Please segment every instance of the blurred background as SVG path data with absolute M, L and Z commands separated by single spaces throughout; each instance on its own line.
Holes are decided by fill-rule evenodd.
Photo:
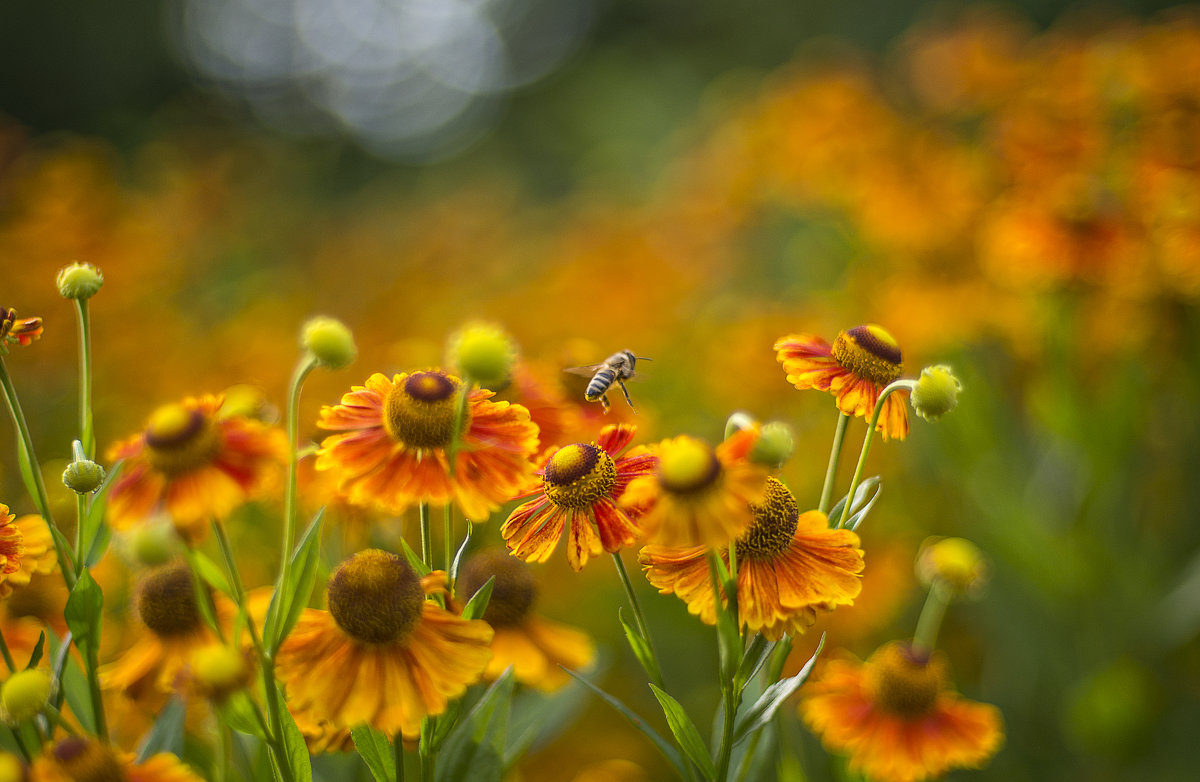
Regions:
M 315 313 L 337 316 L 354 328 L 361 352 L 351 369 L 312 376 L 301 417 L 313 438 L 317 410 L 369 375 L 439 364 L 446 336 L 471 318 L 499 322 L 515 336 L 546 394 L 565 400 L 562 437 L 594 438 L 600 422 L 558 370 L 629 348 L 654 359 L 633 392 L 642 442 L 686 432 L 718 439 L 732 410 L 793 424 L 799 449 L 783 473 L 803 504 L 815 505 L 836 417 L 830 396 L 792 390 L 772 356 L 776 337 L 880 322 L 899 338 L 910 377 L 930 363 L 952 363 L 966 387 L 958 410 L 934 426 L 916 418 L 908 441 L 875 446 L 869 472 L 884 475 L 883 494 L 862 532 L 868 567 L 862 599 L 797 640 L 796 665 L 811 654 L 819 629 L 857 656 L 911 632 L 921 603 L 911 560 L 925 535 L 962 535 L 992 558 L 992 585 L 981 601 L 952 608 L 942 637 L 961 691 L 1004 711 L 1008 741 L 988 769 L 952 777 L 1015 780 L 1192 779 L 1200 711 L 1200 483 L 1192 479 L 1200 461 L 1200 8 L 1153 2 L 1086 4 L 629 0 L 116 0 L 106 3 L 10 0 L 0 13 L 0 305 L 46 318 L 46 336 L 7 358 L 46 463 L 68 456 L 76 398 L 73 312 L 54 290 L 54 272 L 73 259 L 99 265 L 108 281 L 93 303 L 100 446 L 136 431 L 156 404 L 247 383 L 281 406 L 302 320 Z M 515 779 L 652 780 L 665 773 L 650 744 L 595 700 L 579 694 L 579 720 L 520 764 Z M 617 581 L 603 560 L 574 576 L 559 558 L 542 568 L 542 614 L 588 628 L 603 649 L 600 682 L 650 718 L 659 712 L 619 634 Z M 641 584 L 664 657 L 684 661 L 666 679 L 694 714 L 712 713 L 711 667 L 690 651 L 711 646 L 711 631 Z M 813 780 L 842 774 L 793 722 L 783 738 Z M 5 424 L 0 500 L 27 512 Z M 633 418 L 616 398 L 613 417 Z

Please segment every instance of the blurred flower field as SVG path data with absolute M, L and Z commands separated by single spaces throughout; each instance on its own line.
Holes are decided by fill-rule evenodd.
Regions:
M 107 500 L 112 541 L 91 571 L 104 599 L 97 658 L 113 746 L 134 753 L 149 732 L 207 779 L 228 750 L 231 780 L 260 767 L 219 742 L 211 687 L 193 670 L 131 670 L 151 657 L 140 594 L 152 565 L 184 561 L 185 541 L 223 565 L 210 520 L 220 517 L 247 594 L 241 622 L 263 622 L 280 567 L 281 518 L 323 514 L 308 610 L 279 650 L 278 670 L 321 779 L 372 779 L 348 735 L 352 706 L 315 718 L 344 679 L 306 680 L 321 641 L 358 621 L 338 612 L 337 564 L 365 548 L 420 551 L 432 504 L 431 565 L 442 570 L 470 525 L 469 552 L 521 549 L 517 507 L 551 511 L 568 455 L 610 460 L 621 484 L 590 518 L 599 535 L 581 564 L 569 528 L 553 553 L 531 536 L 521 558 L 536 560 L 509 579 L 537 613 L 492 649 L 527 655 L 531 637 L 552 638 L 566 660 L 668 737 L 674 732 L 627 637 L 632 610 L 607 555 L 620 548 L 668 689 L 715 751 L 720 734 L 717 630 L 672 574 L 681 561 L 641 550 L 669 502 L 672 453 L 687 467 L 683 434 L 714 445 L 724 475 L 736 476 L 738 437 L 726 421 L 786 423 L 795 447 L 775 475 L 798 504 L 801 529 L 826 499 L 826 469 L 839 420 L 837 386 L 802 390 L 775 351 L 787 335 L 819 335 L 845 350 L 842 331 L 879 323 L 893 337 L 904 379 L 947 364 L 962 383 L 957 406 L 933 423 L 916 414 L 906 386 L 887 401 L 905 413 L 907 436 L 887 428 L 871 447 L 864 475 L 883 477 L 869 517 L 835 545 L 862 552 L 845 589 L 785 618 L 792 651 L 776 673 L 795 676 L 824 641 L 809 683 L 781 704 L 763 738 L 734 748 L 729 779 L 922 779 L 924 775 L 857 762 L 853 744 L 812 729 L 835 677 L 854 682 L 859 659 L 882 671 L 894 641 L 913 638 L 931 580 L 913 567 L 929 537 L 965 538 L 977 545 L 987 584 L 949 606 L 937 637 L 954 691 L 1001 714 L 991 751 L 925 770 L 954 779 L 1191 780 L 1200 707 L 1200 531 L 1190 470 L 1200 462 L 1200 10 L 1185 6 L 1144 20 L 1077 13 L 1044 30 L 1000 7 L 976 7 L 916 23 L 883 54 L 816 40 L 771 72 L 734 72 L 712 84 L 635 188 L 597 176 L 549 198 L 514 165 L 495 161 L 452 176 L 387 167 L 347 176 L 334 152 L 226 126 L 163 120 L 132 146 L 80 135 L 37 134 L 0 115 L 0 305 L 42 320 L 43 334 L 25 345 L 14 330 L 3 362 L 24 410 L 52 512 L 68 539 L 75 535 L 77 497 L 60 479 L 80 438 L 76 306 L 55 287 L 56 273 L 75 261 L 103 271 L 104 286 L 89 302 L 95 462 L 178 475 L 143 452 L 195 420 L 238 422 L 238 488 L 205 486 L 152 514 L 150 494 Z M 549 664 L 516 685 L 508 733 L 530 737 L 505 779 L 593 782 L 671 779 L 672 762 L 595 693 Z M 492 490 L 462 472 L 376 483 L 347 476 L 370 455 L 362 440 L 343 453 L 335 440 L 345 430 L 396 433 L 394 387 L 419 400 L 462 400 L 469 429 L 429 451 L 490 476 Z M 23 668 L 44 628 L 61 640 L 66 590 L 49 536 L 23 528 L 27 575 L 2 597 L 4 642 Z M 297 407 L 289 406 L 302 326 L 314 316 L 335 317 L 353 333 L 354 363 L 308 374 Z M 516 364 L 486 391 L 460 392 L 461 333 L 491 323 L 513 342 Z M 407 584 L 424 609 L 417 634 L 455 626 L 463 646 L 487 646 L 483 621 L 455 616 L 486 577 L 452 598 L 432 575 Z M 627 388 L 636 414 L 614 384 L 609 414 L 584 395 L 590 378 L 566 372 L 626 349 L 643 358 Z M 17 518 L 40 512 L 19 469 L 19 431 L 0 426 L 0 499 Z M 429 699 L 417 693 L 371 712 L 380 731 L 415 741 Z M 850 419 L 832 501 L 847 493 L 874 399 Z M 174 779 L 172 768 L 89 777 L 59 756 L 57 770 L 35 764 L 32 779 Z M 298 424 L 298 509 L 287 504 L 287 412 Z M 152 724 L 182 692 L 186 736 L 164 737 Z M 726 568 L 746 523 L 707 542 Z M 484 654 L 472 675 L 440 688 L 480 699 Z M 603 523 L 628 514 L 638 530 L 610 546 Z M 218 624 L 240 613 L 217 594 L 212 606 Z M 746 631 L 776 641 L 783 631 L 766 619 Z M 63 718 L 88 733 L 97 720 L 63 708 Z M 456 506 L 450 539 L 443 534 L 441 506 Z M 393 566 L 372 560 L 361 567 L 365 580 Z M 43 715 L 41 739 L 67 735 Z M 86 651 L 69 686 L 85 689 Z M 748 744 L 768 760 L 739 765 Z

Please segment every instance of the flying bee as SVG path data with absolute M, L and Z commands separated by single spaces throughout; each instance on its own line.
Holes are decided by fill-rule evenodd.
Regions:
M 635 356 L 631 350 L 623 350 L 612 355 L 600 364 L 568 368 L 565 371 L 584 376 L 592 376 L 584 394 L 588 402 L 601 401 L 604 413 L 608 413 L 611 407 L 607 394 L 614 383 L 619 385 L 631 410 L 635 412 L 631 398 L 624 382 L 633 378 L 637 360 L 647 361 L 651 358 Z

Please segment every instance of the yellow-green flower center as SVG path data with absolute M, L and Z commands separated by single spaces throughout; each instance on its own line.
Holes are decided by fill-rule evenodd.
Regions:
M 588 507 L 611 492 L 616 482 L 616 470 L 614 462 L 604 450 L 592 444 L 577 443 L 561 447 L 548 461 L 543 471 L 543 485 L 547 498 L 558 507 L 573 509 Z
M 217 424 L 198 409 L 189 409 L 180 404 L 168 404 L 154 412 L 144 433 L 147 459 L 154 469 L 168 476 L 178 475 L 210 463 L 221 448 L 221 432 Z
M 721 463 L 713 450 L 708 444 L 690 437 L 683 436 L 662 444 L 659 455 L 658 474 L 662 488 L 676 494 L 689 494 L 699 492 L 713 485 L 721 475 Z
M 159 637 L 167 638 L 190 634 L 201 626 L 202 619 L 198 606 L 191 573 L 185 565 L 173 565 L 153 571 L 143 579 L 138 588 L 136 598 L 137 611 L 144 624 Z
M 867 662 L 866 682 L 868 691 L 872 699 L 879 708 L 891 714 L 904 718 L 918 718 L 931 712 L 939 694 L 946 684 L 946 669 L 944 659 L 939 655 L 931 656 L 927 653 L 915 651 L 908 643 L 893 642 L 879 649 Z
M 738 558 L 771 559 L 786 551 L 793 541 L 797 527 L 799 512 L 798 503 L 788 489 L 776 478 L 768 478 L 762 504 L 750 504 L 754 517 L 746 532 L 734 542 Z
M 855 375 L 882 387 L 896 380 L 902 372 L 902 355 L 898 344 L 889 332 L 876 324 L 867 324 L 839 333 L 832 348 L 832 354 L 838 364 Z
M 119 761 L 110 747 L 99 742 L 73 736 L 60 742 L 51 751 L 59 767 L 73 782 L 124 782 L 126 776 Z
M 395 385 L 385 398 L 383 414 L 384 427 L 392 439 L 402 443 L 412 449 L 431 449 L 447 447 L 453 439 L 458 390 L 462 381 L 439 371 L 413 373 Z M 469 423 L 470 413 L 468 405 L 462 426 L 465 431 Z
M 393 643 L 405 639 L 418 624 L 423 610 L 424 592 L 418 575 L 404 559 L 388 552 L 371 548 L 353 555 L 339 566 L 330 579 L 327 593 L 329 610 L 339 627 L 350 637 L 367 644 Z
M 494 575 L 495 580 L 483 619 L 494 627 L 511 626 L 519 623 L 528 615 L 536 600 L 537 586 L 529 566 L 502 550 L 493 549 L 476 554 L 463 566 L 456 584 L 457 594 L 465 602 Z

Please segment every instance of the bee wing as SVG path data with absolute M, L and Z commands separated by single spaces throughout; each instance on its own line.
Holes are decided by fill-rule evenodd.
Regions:
M 598 364 L 579 366 L 566 368 L 562 371 L 569 373 L 590 378 L 592 376 L 606 364 L 600 363 Z

